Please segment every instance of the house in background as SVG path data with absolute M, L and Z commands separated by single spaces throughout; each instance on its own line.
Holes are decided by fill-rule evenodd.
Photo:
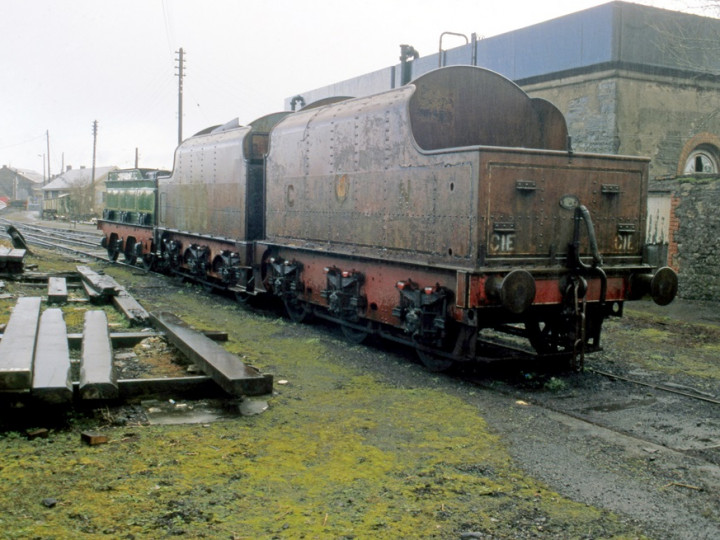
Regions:
M 18 206 L 30 209 L 37 208 L 42 195 L 41 189 L 44 181 L 43 175 L 31 170 L 14 168 L 4 165 L 0 170 L 0 199 L 5 205 Z
M 49 183 L 42 188 L 43 193 L 42 212 L 44 217 L 67 217 L 71 219 L 81 219 L 101 215 L 104 207 L 106 192 L 105 183 L 110 172 L 119 169 L 115 166 L 105 167 L 96 167 L 94 177 L 91 182 L 92 170 L 85 167 L 73 170 L 69 165 L 65 172 L 56 177 Z

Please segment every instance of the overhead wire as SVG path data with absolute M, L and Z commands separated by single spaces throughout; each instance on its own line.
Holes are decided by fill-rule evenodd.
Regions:
M 169 51 L 172 52 L 173 50 L 173 46 L 174 38 L 172 30 L 172 26 L 166 0 L 161 0 L 161 4 L 162 8 L 164 25 L 168 46 Z
M 46 133 L 42 133 L 42 134 L 23 141 L 18 142 L 11 144 L 3 146 L 0 146 L 0 150 L 11 148 L 32 142 L 37 141 L 35 140 L 43 139 L 46 137 Z

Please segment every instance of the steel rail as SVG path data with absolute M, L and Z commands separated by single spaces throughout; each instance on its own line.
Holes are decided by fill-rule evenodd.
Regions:
M 592 368 L 586 368 L 587 371 L 609 378 L 615 379 L 665 392 L 674 394 L 718 405 L 720 405 L 720 400 L 695 394 L 693 394 L 670 388 L 666 386 L 640 381 L 619 375 Z

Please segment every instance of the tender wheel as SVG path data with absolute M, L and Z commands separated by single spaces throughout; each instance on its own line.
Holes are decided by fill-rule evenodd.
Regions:
M 250 295 L 246 292 L 241 292 L 239 291 L 234 293 L 235 299 L 239 304 L 244 305 L 249 301 L 250 297 Z
M 370 334 L 370 323 L 368 322 L 366 326 L 367 329 L 363 329 L 350 326 L 343 324 L 340 325 L 341 330 L 345 338 L 350 342 L 354 344 L 360 344 L 365 341 Z
M 137 256 L 135 253 L 135 243 L 131 242 L 127 242 L 125 247 L 124 254 L 124 259 L 126 264 L 131 265 L 135 265 L 137 261 Z
M 212 281 L 206 280 L 204 279 L 200 281 L 200 282 L 203 288 L 206 292 L 214 292 L 217 287 L 216 286 Z
M 311 313 L 309 306 L 305 303 L 297 300 L 293 300 L 283 299 L 283 301 L 287 315 L 294 322 L 299 323 L 305 321 Z
M 442 372 L 448 370 L 453 364 L 452 360 L 445 358 L 424 349 L 417 348 L 416 351 L 421 362 L 428 371 L 433 372 Z
M 152 270 L 155 265 L 155 256 L 152 254 L 146 254 L 142 256 L 142 266 L 145 270 L 149 271 Z
M 118 259 L 120 251 L 120 247 L 117 238 L 114 238 L 109 241 L 107 249 L 108 257 L 110 261 L 114 262 Z

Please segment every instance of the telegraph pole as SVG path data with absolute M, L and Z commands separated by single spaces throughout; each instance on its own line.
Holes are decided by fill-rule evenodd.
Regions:
M 182 47 L 177 52 L 178 56 L 177 60 L 178 64 L 177 66 L 178 70 L 177 77 L 178 75 L 178 145 L 180 145 L 182 141 L 182 130 L 183 108 L 183 89 L 184 67 L 185 62 L 183 49 Z
M 49 181 L 51 179 L 50 164 L 50 149 L 49 134 L 49 130 L 46 131 L 47 151 L 47 175 Z
M 90 210 L 93 211 L 95 202 L 95 187 L 94 183 L 96 164 L 96 148 L 98 129 L 98 122 L 96 119 L 93 123 L 93 148 L 92 165 L 92 169 L 90 181 L 90 194 L 91 192 Z

